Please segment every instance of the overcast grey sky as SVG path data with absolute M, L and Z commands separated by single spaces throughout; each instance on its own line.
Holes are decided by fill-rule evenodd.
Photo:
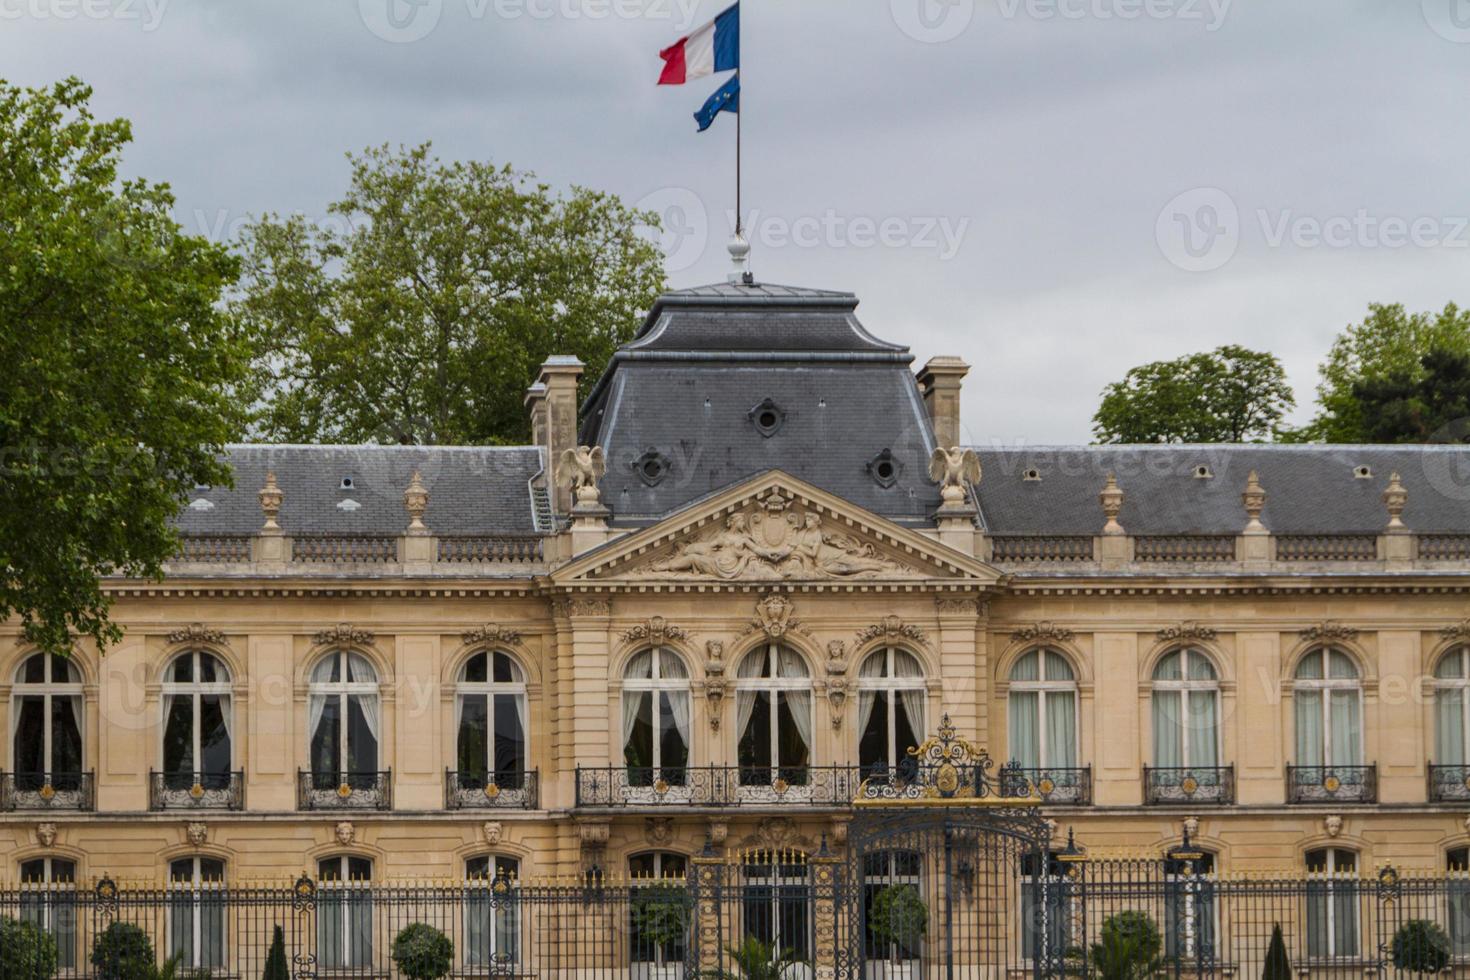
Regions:
M 965 391 L 965 422 L 974 443 L 1086 441 L 1100 389 L 1136 363 L 1238 342 L 1283 357 L 1307 418 L 1319 363 L 1333 336 L 1377 300 L 1428 310 L 1467 300 L 1470 221 L 1470 0 L 743 0 L 745 191 L 756 275 L 764 281 L 856 290 L 864 323 L 882 337 L 909 342 L 919 357 L 957 353 L 975 365 Z M 35 86 L 75 73 L 95 86 L 98 113 L 135 121 L 130 171 L 173 184 L 187 229 L 220 238 L 266 209 L 318 215 L 345 187 L 344 152 L 377 143 L 433 140 L 441 156 L 510 162 L 556 185 L 587 184 L 660 209 L 677 228 L 666 239 L 672 284 L 682 287 L 724 278 L 733 198 L 733 117 L 697 136 L 692 116 L 720 79 L 659 88 L 657 50 L 717 13 L 729 0 L 0 0 L 0 77 Z

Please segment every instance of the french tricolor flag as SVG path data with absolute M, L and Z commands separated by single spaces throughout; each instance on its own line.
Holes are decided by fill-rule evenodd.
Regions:
M 716 73 L 739 69 L 739 6 L 738 1 L 711 21 L 659 53 L 665 64 L 658 84 L 681 84 Z

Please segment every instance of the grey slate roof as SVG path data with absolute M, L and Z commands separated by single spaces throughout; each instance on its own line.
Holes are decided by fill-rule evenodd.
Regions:
M 978 491 L 983 521 L 992 534 L 1097 534 L 1105 523 L 1097 496 L 1112 471 L 1125 495 L 1120 522 L 1129 534 L 1238 533 L 1248 521 L 1240 498 L 1252 470 L 1257 471 L 1268 500 L 1261 521 L 1276 534 L 1379 533 L 1389 520 L 1381 496 L 1393 472 L 1398 472 L 1410 498 L 1402 520 L 1415 532 L 1470 532 L 1470 446 L 1333 446 L 1178 445 L 1005 448 L 976 447 L 984 472 Z M 1197 479 L 1195 468 L 1208 465 L 1214 478 Z M 1371 478 L 1355 478 L 1358 466 L 1369 466 Z M 1039 470 L 1040 482 L 1026 481 L 1025 472 Z
M 582 442 L 602 446 L 609 460 L 602 496 L 618 523 L 647 524 L 710 493 L 776 468 L 823 488 L 877 514 L 908 524 L 926 523 L 941 501 L 926 474 L 933 436 L 912 371 L 909 348 L 874 338 L 855 318 L 853 294 L 772 286 L 723 284 L 667 294 L 658 301 L 634 340 L 619 351 L 583 410 Z M 633 462 L 652 449 L 672 462 L 671 473 L 652 487 L 634 471 Z M 751 421 L 752 410 L 768 398 L 784 412 L 784 422 L 774 435 L 763 435 Z M 864 467 L 887 448 L 902 467 L 893 486 L 880 486 Z
M 435 535 L 475 535 L 535 534 L 530 480 L 542 469 L 541 451 L 531 447 L 268 446 L 238 445 L 229 447 L 227 455 L 234 472 L 235 489 L 219 487 L 195 490 L 177 522 L 184 534 L 246 534 L 256 532 L 264 522 L 256 492 L 264 485 L 267 471 L 274 470 L 284 496 L 279 522 L 287 534 L 355 534 L 388 536 L 402 534 L 409 521 L 402 494 L 417 467 L 430 494 L 425 523 Z M 343 478 L 352 478 L 352 490 L 341 488 Z

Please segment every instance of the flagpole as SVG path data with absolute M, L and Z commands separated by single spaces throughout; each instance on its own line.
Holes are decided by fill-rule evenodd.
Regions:
M 744 107 L 743 77 L 740 81 L 741 91 L 740 96 L 742 104 L 737 112 L 736 165 L 736 227 L 735 232 L 738 237 L 743 235 L 742 186 L 742 150 L 741 123 Z M 737 69 L 737 78 L 741 73 Z

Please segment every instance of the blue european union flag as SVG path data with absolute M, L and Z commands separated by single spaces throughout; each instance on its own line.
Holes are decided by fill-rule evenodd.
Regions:
M 739 114 L 740 81 L 738 72 L 710 97 L 700 110 L 695 113 L 695 118 L 699 125 L 699 133 L 707 130 L 713 123 L 720 112 L 727 111 Z

